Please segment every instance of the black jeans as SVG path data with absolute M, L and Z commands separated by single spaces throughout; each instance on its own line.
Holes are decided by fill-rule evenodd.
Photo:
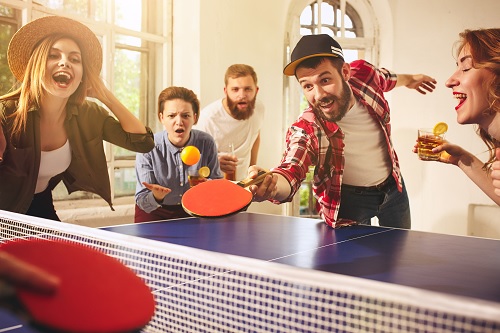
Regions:
M 35 194 L 33 198 L 30 206 L 26 214 L 27 215 L 44 218 L 53 220 L 60 221 L 59 217 L 57 216 L 53 202 L 52 191 L 48 188 L 42 192 Z
M 411 229 L 411 219 L 409 201 L 404 182 L 402 192 L 398 191 L 396 183 L 393 177 L 389 176 L 388 181 L 383 187 L 377 188 L 372 187 L 366 188 L 341 184 L 341 201 L 338 218 L 347 218 L 362 224 L 371 224 L 370 218 L 378 216 L 380 226 Z

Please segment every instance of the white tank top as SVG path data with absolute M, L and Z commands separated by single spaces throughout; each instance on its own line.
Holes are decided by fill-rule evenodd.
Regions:
M 370 186 L 377 185 L 384 181 L 389 175 L 392 169 L 392 163 L 388 153 L 388 149 L 384 134 L 380 124 L 371 116 L 366 108 L 357 101 L 353 107 L 347 112 L 343 119 L 337 122 L 345 135 L 345 145 L 344 149 L 345 155 L 345 165 L 342 183 L 355 186 Z
M 43 191 L 46 189 L 51 178 L 65 171 L 69 167 L 71 160 L 71 149 L 68 139 L 65 144 L 61 147 L 57 149 L 50 151 L 41 151 L 41 158 L 37 182 L 35 190 L 35 194 Z

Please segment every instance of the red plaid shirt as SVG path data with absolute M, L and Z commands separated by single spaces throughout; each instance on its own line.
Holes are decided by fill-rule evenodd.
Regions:
M 342 177 L 344 168 L 344 152 L 343 133 L 336 123 L 323 120 L 315 115 L 310 106 L 289 129 L 286 136 L 286 149 L 280 165 L 272 170 L 284 176 L 289 182 L 292 188 L 290 196 L 282 202 L 290 201 L 299 189 L 309 170 L 309 166 L 314 166 L 313 191 L 314 195 L 317 200 L 317 209 L 320 216 L 329 225 L 335 228 L 357 223 L 353 221 L 337 217 L 340 205 Z M 390 124 L 390 110 L 383 93 L 391 90 L 395 87 L 397 80 L 396 74 L 385 69 L 378 69 L 366 61 L 358 60 L 351 63 L 351 76 L 349 83 L 356 98 L 367 108 L 369 113 L 381 126 L 381 130 L 384 132 L 393 167 L 393 175 L 401 192 L 402 182 L 398 159 L 390 138 L 391 129 Z

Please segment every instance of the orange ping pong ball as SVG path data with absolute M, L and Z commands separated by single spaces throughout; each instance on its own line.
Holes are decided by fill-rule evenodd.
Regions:
M 194 146 L 187 146 L 185 147 L 184 147 L 181 153 L 181 160 L 187 165 L 193 165 L 197 163 L 200 159 L 201 154 L 198 148 Z

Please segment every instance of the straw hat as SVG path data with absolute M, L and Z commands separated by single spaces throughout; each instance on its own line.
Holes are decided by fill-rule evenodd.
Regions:
M 10 70 L 19 81 L 23 80 L 26 67 L 34 49 L 40 41 L 53 34 L 62 34 L 67 36 L 76 41 L 80 48 L 82 53 L 82 58 L 86 65 L 94 68 L 99 74 L 102 67 L 102 48 L 95 34 L 87 27 L 81 23 L 69 18 L 58 16 L 49 16 L 34 20 L 20 28 L 13 36 L 9 44 L 7 54 Z

